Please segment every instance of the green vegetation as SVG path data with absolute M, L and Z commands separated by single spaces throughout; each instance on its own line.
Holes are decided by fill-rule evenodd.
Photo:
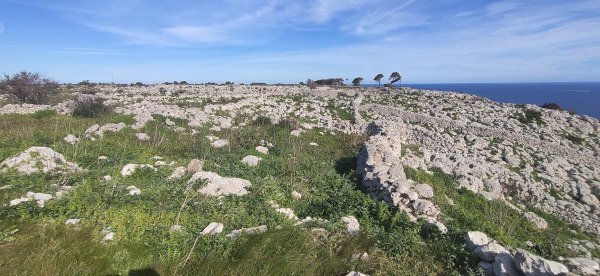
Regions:
M 0 270 L 6 275 L 85 275 L 128 274 L 151 269 L 163 275 L 338 275 L 354 270 L 373 275 L 476 275 L 478 260 L 465 248 L 463 236 L 466 231 L 481 230 L 509 246 L 522 246 L 527 239 L 539 245 L 531 251 L 550 257 L 570 255 L 562 245 L 571 238 L 590 239 L 577 229 L 537 210 L 533 210 L 549 222 L 550 229 L 541 231 L 524 222 L 521 216 L 501 202 L 485 200 L 480 196 L 464 190 L 456 190 L 452 177 L 435 170 L 433 174 L 406 168 L 407 176 L 420 182 L 431 184 L 435 191 L 434 201 L 442 210 L 449 232 L 444 236 L 425 222 L 412 223 L 407 217 L 361 191 L 355 170 L 359 149 L 366 137 L 359 135 L 321 135 L 322 129 L 312 129 L 296 138 L 288 134 L 299 125 L 292 118 L 273 124 L 262 115 L 244 128 L 224 129 L 216 135 L 231 142 L 222 149 L 212 148 L 204 135 L 209 132 L 208 126 L 198 129 L 202 136 L 176 132 L 164 125 L 165 117 L 157 116 L 141 130 L 126 129 L 118 133 L 108 133 L 94 141 L 83 138 L 83 133 L 89 125 L 123 122 L 133 124 L 132 116 L 104 114 L 92 118 L 59 115 L 54 112 L 41 111 L 32 115 L 0 115 L 0 160 L 4 160 L 32 146 L 49 146 L 86 170 L 80 174 L 60 175 L 19 175 L 12 171 L 0 172 L 0 183 L 11 186 L 0 193 Z M 182 180 L 167 180 L 174 167 L 159 166 L 157 171 L 140 169 L 127 178 L 118 174 L 125 163 L 153 164 L 155 155 L 167 163 L 173 162 L 183 167 L 193 158 L 205 160 L 204 169 L 224 176 L 248 179 L 252 184 L 248 195 L 241 197 L 228 196 L 221 199 L 197 195 L 186 201 L 188 172 Z M 235 229 L 267 225 L 269 230 L 263 234 L 242 236 L 233 240 L 222 235 L 198 237 L 198 233 L 211 222 L 223 222 L 226 234 Z M 34 201 L 11 207 L 5 203 L 30 191 L 53 194 L 68 185 L 73 187 L 65 196 L 48 201 L 42 209 Z M 272 209 L 271 199 L 283 207 L 292 208 L 300 219 L 309 216 L 328 220 L 297 226 Z M 274 144 L 256 168 L 246 166 L 239 161 L 249 154 L 259 155 L 255 149 L 262 139 Z M 352 214 L 361 222 L 361 234 L 357 237 L 347 237 L 339 218 Z M 101 242 L 104 228 L 115 232 L 115 240 L 105 243 Z M 62 140 L 69 133 L 82 138 L 76 145 L 69 145 Z M 369 252 L 368 261 L 351 261 L 351 254 Z M 126 186 L 134 185 L 143 192 L 138 196 L 128 196 Z M 139 142 L 134 135 L 138 131 L 148 133 L 151 141 Z M 180 210 L 179 223 L 184 227 L 181 232 L 171 231 Z M 75 226 L 63 224 L 68 218 L 81 218 L 81 223 Z M 416 153 L 420 152 L 418 145 L 403 145 Z M 302 198 L 296 201 L 292 196 L 293 191 L 301 192 Z M 103 181 L 104 175 L 112 175 L 113 181 Z M 446 195 L 457 204 L 449 205 Z M 172 119 L 179 125 L 185 125 L 183 121 Z M 98 160 L 98 156 L 107 156 L 108 160 Z M 330 108 L 339 115 L 342 109 Z M 192 191 L 204 184 L 196 183 Z M 307 146 L 312 142 L 320 147 Z
M 521 123 L 526 124 L 530 124 L 534 122 L 539 125 L 544 124 L 546 124 L 545 123 L 542 118 L 542 113 L 539 111 L 534 110 L 530 109 L 526 109 L 523 113 L 525 114 L 523 115 L 518 115 L 518 119 Z
M 456 189 L 452 176 L 435 169 L 433 174 L 405 167 L 407 177 L 416 181 L 431 184 L 435 192 L 434 201 L 440 208 L 445 218 L 446 226 L 452 231 L 464 232 L 469 231 L 483 231 L 506 246 L 526 248 L 525 241 L 532 241 L 537 246 L 527 249 L 536 254 L 554 259 L 560 256 L 574 256 L 574 252 L 565 247 L 572 239 L 587 240 L 593 240 L 594 238 L 585 234 L 576 226 L 568 224 L 554 216 L 534 208 L 530 210 L 547 220 L 549 227 L 545 230 L 540 230 L 523 218 L 521 214 L 509 207 L 504 203 L 498 200 L 488 201 L 481 196 L 463 188 Z M 446 197 L 450 198 L 455 204 L 450 204 Z
M 583 138 L 572 135 L 568 134 L 570 135 L 565 135 L 564 137 L 575 144 L 582 145 L 585 141 L 585 139 Z

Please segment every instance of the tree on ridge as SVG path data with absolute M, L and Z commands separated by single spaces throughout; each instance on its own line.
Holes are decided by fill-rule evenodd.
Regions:
M 378 82 L 379 86 L 381 86 L 381 81 L 384 76 L 384 75 L 380 73 L 376 75 L 374 79 L 374 80 Z
M 363 78 L 362 77 L 358 77 L 356 78 L 352 81 L 353 85 L 354 86 L 358 86 L 356 87 L 360 86 L 360 84 L 363 80 Z
M 402 81 L 401 80 L 401 75 L 397 72 L 393 72 L 390 77 L 390 82 L 392 85 L 396 82 Z

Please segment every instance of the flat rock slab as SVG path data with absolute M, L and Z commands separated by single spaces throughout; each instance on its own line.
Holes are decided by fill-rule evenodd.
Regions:
M 198 192 L 205 195 L 214 196 L 224 196 L 231 195 L 242 196 L 248 194 L 247 188 L 251 186 L 250 181 L 244 179 L 236 178 L 231 178 L 223 177 L 213 172 L 202 171 L 194 174 L 188 183 L 193 183 L 199 180 L 204 180 L 207 184 L 198 189 Z

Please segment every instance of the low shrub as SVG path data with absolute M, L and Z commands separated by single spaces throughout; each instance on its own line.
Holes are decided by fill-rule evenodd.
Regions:
M 253 123 L 255 125 L 271 125 L 272 123 L 271 119 L 269 117 L 260 115 L 256 118 Z
M 546 109 L 562 111 L 563 110 L 558 104 L 554 103 L 544 103 L 541 107 Z
M 40 110 L 32 114 L 32 117 L 35 119 L 39 120 L 48 118 L 57 115 L 57 112 L 53 110 L 49 110 L 47 109 L 45 110 Z
M 95 97 L 79 97 L 75 103 L 75 108 L 72 115 L 77 116 L 91 118 L 96 117 L 100 115 L 107 114 L 111 112 L 111 108 L 105 105 L 103 98 Z

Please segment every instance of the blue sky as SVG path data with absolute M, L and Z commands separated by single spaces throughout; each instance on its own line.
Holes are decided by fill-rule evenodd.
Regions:
M 388 77 L 392 71 L 399 71 L 406 83 L 561 81 L 600 81 L 600 0 L 493 1 L 437 0 L 224 0 L 220 1 L 88 0 L 0 0 L 0 73 L 11 74 L 21 70 L 40 72 L 61 82 L 78 82 L 82 80 L 126 82 L 144 81 L 148 83 L 179 80 L 191 82 L 276 82 L 296 83 L 311 78 L 341 77 L 351 79 L 358 76 L 370 81 L 378 72 Z

